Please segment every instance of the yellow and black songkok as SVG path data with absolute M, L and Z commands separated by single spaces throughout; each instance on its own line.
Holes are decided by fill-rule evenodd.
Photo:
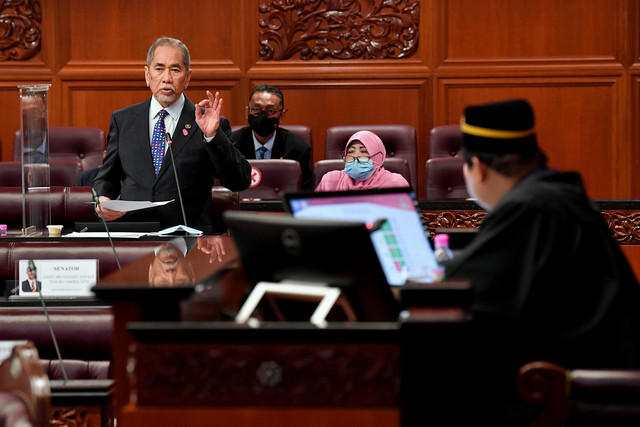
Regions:
M 526 155 L 535 152 L 537 145 L 533 110 L 528 101 L 519 99 L 500 102 L 471 106 L 465 109 L 461 122 L 461 129 L 463 133 L 463 145 L 469 151 L 501 154 L 514 153 Z

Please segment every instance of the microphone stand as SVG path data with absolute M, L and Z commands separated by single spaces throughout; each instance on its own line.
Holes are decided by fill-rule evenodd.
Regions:
M 180 205 L 182 212 L 184 224 L 186 226 L 188 226 L 185 213 L 184 206 L 181 194 L 180 186 L 178 178 L 177 170 L 175 165 L 175 161 L 172 149 L 172 141 L 168 132 L 165 135 L 165 141 L 168 145 L 168 150 L 170 154 L 175 178 L 177 187 Z
M 101 218 L 107 234 L 117 265 L 119 270 L 121 270 L 121 267 L 118 256 L 109 231 L 106 220 L 105 220 L 100 202 L 96 191 L 92 188 L 91 190 L 93 199 L 100 212 L 100 218 Z
M 47 322 L 53 342 L 60 365 L 64 380 L 64 386 L 66 386 L 68 381 L 67 373 L 63 361 L 52 325 L 45 302 L 40 289 L 38 293 L 46 318 Z

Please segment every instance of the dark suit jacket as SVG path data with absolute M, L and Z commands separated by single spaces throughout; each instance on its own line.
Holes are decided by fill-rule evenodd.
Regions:
M 100 168 L 93 168 L 79 173 L 74 182 L 74 186 L 92 186 L 94 180 L 98 173 Z
M 28 280 L 26 280 L 22 282 L 22 292 L 32 292 L 31 286 Z M 41 282 L 36 280 L 36 291 L 41 291 Z
M 313 184 L 312 174 L 310 166 L 311 149 L 308 144 L 294 133 L 278 126 L 271 156 L 272 159 L 279 159 L 279 158 L 296 160 L 300 163 L 302 174 L 303 189 L 311 189 Z M 234 143 L 246 159 L 256 159 L 251 128 L 247 126 L 232 133 L 231 137 Z
M 175 202 L 160 207 L 131 212 L 122 217 L 121 221 L 159 221 L 162 228 L 184 223 L 180 206 L 175 176 L 173 170 L 171 155 L 167 151 L 157 178 L 154 173 L 149 133 L 149 110 L 151 98 L 144 102 L 129 106 L 112 114 L 106 154 L 93 185 L 98 195 L 132 201 L 139 200 L 161 201 L 175 199 Z M 232 191 L 242 191 L 250 185 L 251 166 L 234 146 L 223 129 L 231 129 L 228 120 L 224 117 L 213 140 L 209 143 L 205 142 L 201 131 L 195 121 L 195 106 L 187 97 L 172 139 L 172 148 L 188 225 L 194 227 L 206 227 L 211 225 L 211 190 L 216 176 L 222 185 Z

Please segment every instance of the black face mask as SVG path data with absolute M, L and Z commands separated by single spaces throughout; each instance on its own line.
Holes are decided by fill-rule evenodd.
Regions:
M 271 134 L 276 129 L 279 124 L 279 117 L 274 117 L 272 118 L 268 117 L 263 113 L 257 115 L 248 115 L 248 122 L 250 127 L 256 134 L 260 136 L 265 137 Z

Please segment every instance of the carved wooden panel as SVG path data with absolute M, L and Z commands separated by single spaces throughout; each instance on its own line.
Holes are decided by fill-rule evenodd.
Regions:
M 50 424 L 52 426 L 85 427 L 114 427 L 114 422 L 112 408 L 104 409 L 99 406 L 71 406 L 67 407 L 61 406 L 54 406 L 51 411 Z
M 640 212 L 618 211 L 604 211 L 603 216 L 605 221 L 615 240 L 622 244 L 640 244 Z
M 364 407 L 399 406 L 400 376 L 400 355 L 398 346 L 390 344 L 346 344 L 342 343 L 312 344 L 273 343 L 265 344 L 146 344 L 138 343 L 133 355 L 135 366 L 132 382 L 135 386 L 138 406 L 248 406 L 271 407 L 277 406 L 342 407 L 357 406 Z
M 422 215 L 431 237 L 435 235 L 436 230 L 443 228 L 479 228 L 486 215 L 486 211 L 459 211 L 455 210 L 447 211 L 422 211 Z
M 263 60 L 283 60 L 298 56 L 301 60 L 320 59 L 398 59 L 412 56 L 417 51 L 420 28 L 420 2 L 416 0 L 311 0 L 305 1 L 261 0 L 259 5 L 260 19 L 260 55 Z
M 0 0 L 0 61 L 11 60 L 25 60 L 34 56 L 41 49 L 41 39 L 42 35 L 39 26 L 42 20 L 42 14 L 39 0 Z
M 423 210 L 421 213 L 432 238 L 437 230 L 443 228 L 480 228 L 483 220 L 488 212 L 479 210 L 472 210 L 468 211 L 458 210 Z M 640 244 L 640 211 L 635 211 L 623 210 L 619 211 L 613 210 L 602 210 L 603 219 L 611 233 L 612 237 L 620 244 L 629 245 L 636 245 Z

